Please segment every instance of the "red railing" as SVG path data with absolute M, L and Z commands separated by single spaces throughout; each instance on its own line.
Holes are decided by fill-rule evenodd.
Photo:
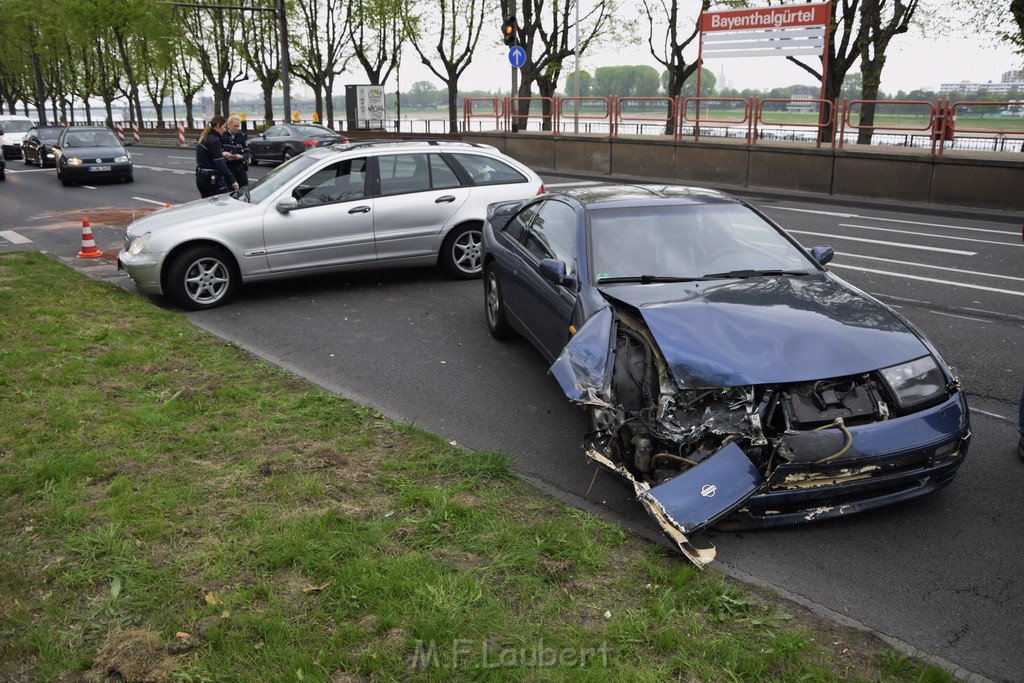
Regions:
M 552 129 L 557 128 L 557 113 L 553 98 L 547 97 L 532 97 L 528 98 L 518 97 L 505 98 L 506 108 L 505 121 L 507 130 L 525 130 L 530 119 L 541 119 L 550 118 Z M 519 108 L 523 103 L 527 103 L 527 114 L 521 114 Z M 537 114 L 534 110 L 534 104 L 540 104 L 541 112 Z
M 500 124 L 504 111 L 502 106 L 503 102 L 500 98 L 464 98 L 463 103 L 463 126 L 464 130 L 470 130 L 470 119 L 477 118 L 494 117 L 496 128 L 500 128 Z M 485 104 L 490 106 L 490 111 L 477 111 L 478 104 L 481 110 Z
M 755 113 L 752 126 L 751 144 L 756 144 L 758 137 L 758 127 L 760 123 L 766 126 L 784 126 L 788 128 L 814 128 L 818 132 L 815 136 L 816 146 L 820 148 L 822 140 L 822 131 L 828 128 L 834 129 L 836 109 L 835 103 L 830 100 L 814 99 L 766 98 L 751 98 L 751 105 Z M 817 109 L 818 119 L 817 123 L 807 123 L 787 121 L 773 121 L 767 120 L 765 114 L 774 110 L 765 108 L 765 103 L 781 103 L 789 107 L 795 106 L 802 107 L 806 106 Z M 834 149 L 836 136 L 832 135 L 831 143 Z
M 591 121 L 598 120 L 607 122 L 610 131 L 613 113 L 611 98 L 603 97 L 565 97 L 556 99 L 556 108 L 558 121 L 563 122 L 571 119 L 574 124 L 574 133 L 578 132 L 580 119 Z M 589 104 L 600 104 L 602 110 L 600 114 L 586 114 L 580 113 L 580 109 Z M 566 114 L 566 103 L 573 105 L 573 114 Z M 556 136 L 560 134 L 562 126 L 554 126 Z
M 845 143 L 844 139 L 847 128 L 858 131 L 864 130 L 879 131 L 903 131 L 925 133 L 932 132 L 932 150 L 934 154 L 936 137 L 934 133 L 938 111 L 942 108 L 929 101 L 851 100 L 842 99 L 838 146 L 842 149 Z M 864 105 L 884 106 L 888 109 L 904 108 L 904 105 L 912 111 L 915 109 L 922 110 L 919 116 L 925 120 L 922 125 L 902 125 L 889 122 L 882 125 L 865 125 L 853 122 L 852 118 L 863 110 Z
M 611 137 L 618 137 L 619 122 L 626 121 L 649 123 L 663 123 L 667 128 L 675 117 L 676 100 L 668 97 L 623 97 L 621 98 L 612 98 L 614 106 L 614 115 L 611 130 Z M 638 115 L 624 113 L 623 109 L 639 104 L 641 109 L 645 111 L 648 103 L 656 103 L 664 107 L 667 111 L 660 116 Z
M 752 101 L 741 98 L 726 98 L 686 97 L 681 99 L 679 123 L 679 127 L 676 132 L 676 139 L 681 139 L 683 128 L 686 123 L 693 124 L 694 139 L 699 138 L 699 131 L 701 123 L 716 123 L 745 126 L 747 130 L 746 138 L 749 143 L 751 141 L 752 117 Z M 743 117 L 740 119 L 732 118 L 718 119 L 701 116 L 701 107 L 711 102 L 738 103 L 742 104 Z M 690 115 L 691 104 L 693 105 L 694 115 Z

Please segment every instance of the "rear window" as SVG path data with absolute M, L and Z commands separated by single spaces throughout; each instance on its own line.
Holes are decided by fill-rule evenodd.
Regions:
M 507 184 L 512 183 L 525 183 L 529 180 L 521 173 L 510 165 L 500 160 L 487 156 L 469 153 L 451 153 L 450 156 L 456 160 L 465 170 L 475 185 Z

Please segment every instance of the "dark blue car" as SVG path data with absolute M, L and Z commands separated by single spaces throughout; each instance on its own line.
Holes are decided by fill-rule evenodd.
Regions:
M 676 186 L 602 186 L 544 195 L 531 200 L 492 205 L 483 232 L 485 313 L 490 334 L 499 339 L 522 334 L 552 363 L 551 371 L 569 398 L 587 409 L 592 430 L 584 437 L 587 457 L 627 478 L 647 510 L 684 553 L 700 565 L 711 560 L 715 549 L 694 547 L 692 536 L 712 523 L 722 528 L 764 527 L 830 518 L 897 502 L 935 491 L 952 481 L 966 454 L 970 436 L 968 409 L 957 378 L 920 331 L 890 308 L 838 278 L 824 267 L 834 256 L 830 246 L 806 250 L 771 220 L 736 198 L 716 191 Z

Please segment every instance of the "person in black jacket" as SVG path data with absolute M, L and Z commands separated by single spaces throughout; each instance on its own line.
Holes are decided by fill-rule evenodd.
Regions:
M 229 191 L 229 189 L 238 189 L 239 185 L 227 165 L 225 161 L 221 138 L 226 129 L 226 122 L 224 117 L 220 115 L 215 115 L 206 126 L 200 136 L 196 148 L 196 185 L 202 197 L 207 197 Z
M 226 120 L 227 129 L 222 136 L 222 143 L 225 153 L 225 160 L 231 172 L 240 186 L 244 187 L 248 184 L 247 167 L 248 169 L 249 155 L 245 134 L 241 129 L 241 117 L 233 113 Z

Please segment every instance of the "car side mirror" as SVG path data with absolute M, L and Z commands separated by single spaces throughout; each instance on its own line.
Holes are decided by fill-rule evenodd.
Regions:
M 295 198 L 291 197 L 282 200 L 276 204 L 276 210 L 281 213 L 287 213 L 298 208 L 298 202 Z
M 540 262 L 539 270 L 541 277 L 554 284 L 570 287 L 575 284 L 575 277 L 567 273 L 567 265 L 562 261 L 554 259 L 545 259 Z
M 811 255 L 820 265 L 824 266 L 832 260 L 834 256 L 834 249 L 830 246 L 816 246 L 811 249 Z

